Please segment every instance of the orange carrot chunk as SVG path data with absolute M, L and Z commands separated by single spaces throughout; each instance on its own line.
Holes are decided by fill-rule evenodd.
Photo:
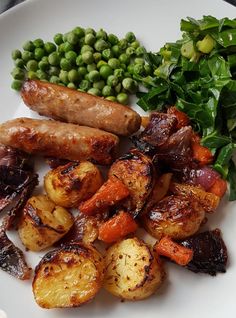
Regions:
M 211 152 L 208 148 L 201 145 L 197 142 L 192 142 L 191 147 L 192 145 L 193 157 L 197 162 L 198 162 L 200 166 L 203 166 L 209 164 L 213 162 L 213 156 Z
M 177 118 L 177 128 L 179 129 L 183 127 L 188 125 L 190 121 L 188 116 L 183 112 L 177 109 L 177 108 L 173 106 L 169 108 L 168 107 L 167 113 L 173 115 Z
M 103 241 L 107 243 L 110 243 L 115 242 L 129 234 L 134 232 L 137 230 L 138 226 L 137 224 L 129 213 L 124 211 L 121 211 L 121 212 L 110 219 L 101 225 L 99 229 L 99 233 L 98 238 Z
M 192 260 L 193 256 L 193 252 L 192 250 L 181 245 L 173 241 L 170 237 L 166 236 L 160 240 L 160 241 L 155 244 L 154 249 L 157 253 L 159 255 L 165 256 L 169 258 L 173 261 L 182 266 L 186 265 Z
M 220 197 L 223 197 L 227 189 L 227 182 L 224 180 L 220 178 L 216 180 L 214 184 L 209 188 L 211 189 L 208 189 L 208 192 L 210 192 Z
M 79 210 L 83 213 L 87 215 L 93 215 L 97 213 L 101 212 L 106 208 L 114 205 L 121 200 L 125 198 L 129 195 L 129 191 L 128 189 L 124 184 L 124 183 L 117 178 L 113 176 L 113 177 L 109 178 L 92 197 L 86 201 L 81 203 L 79 207 Z

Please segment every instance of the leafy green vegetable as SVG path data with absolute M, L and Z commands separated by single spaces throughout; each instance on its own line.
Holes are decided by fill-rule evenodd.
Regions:
M 167 43 L 157 53 L 145 52 L 145 58 L 153 72 L 146 78 L 139 77 L 137 80 L 148 88 L 147 92 L 138 94 L 139 99 L 138 104 L 145 110 L 162 110 L 169 106 L 174 105 L 190 117 L 193 127 L 202 137 L 201 143 L 210 149 L 215 155 L 214 167 L 223 177 L 228 179 L 230 183 L 230 199 L 236 199 L 236 168 L 232 159 L 236 142 L 236 19 L 223 18 L 219 20 L 211 16 L 204 16 L 200 21 L 193 18 L 181 19 L 180 28 L 183 32 L 182 38 L 173 43 Z

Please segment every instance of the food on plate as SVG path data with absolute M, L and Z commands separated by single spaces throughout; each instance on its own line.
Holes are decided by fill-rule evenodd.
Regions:
M 141 240 L 135 237 L 133 238 L 129 238 L 116 243 L 108 248 L 105 258 L 105 268 L 106 268 L 104 280 L 104 287 L 112 294 L 123 299 L 132 300 L 139 300 L 147 298 L 154 293 L 164 280 L 164 270 L 158 259 L 156 259 L 148 246 Z
M 58 157 L 63 159 L 76 160 L 90 160 L 103 165 L 109 164 L 113 161 L 116 149 L 119 141 L 118 137 L 110 133 L 98 129 L 66 123 L 49 120 L 42 120 L 27 118 L 19 118 L 10 120 L 0 125 L 0 143 L 19 149 L 31 154 L 37 154 L 47 156 Z
M 19 279 L 24 280 L 30 279 L 31 274 L 31 270 L 28 266 L 26 262 L 22 251 L 17 247 L 16 247 L 6 234 L 4 229 L 1 226 L 0 231 L 0 268 L 8 273 L 13 276 Z
M 93 95 L 102 96 L 108 100 L 124 104 L 128 104 L 130 94 L 134 94 L 138 88 L 136 79 L 140 75 L 149 75 L 151 70 L 147 63 L 145 66 L 144 57 L 145 49 L 137 40 L 133 32 L 127 32 L 124 38 L 120 39 L 115 34 L 109 34 L 102 29 L 96 31 L 91 28 L 84 29 L 80 27 L 76 27 L 72 30 L 64 34 L 59 33 L 54 36 L 54 42 L 45 42 L 41 39 L 37 39 L 33 41 L 26 41 L 23 45 L 23 51 L 17 50 L 12 51 L 12 56 L 15 66 L 11 73 L 13 80 L 11 87 L 16 90 L 20 90 L 25 78 L 42 80 L 87 92 Z
M 80 162 L 71 162 L 65 165 L 57 167 L 56 169 L 51 170 L 45 175 L 44 180 L 44 187 L 47 194 L 50 199 L 58 205 L 64 207 L 70 208 L 73 207 L 77 207 L 80 202 L 86 200 L 92 196 L 102 185 L 103 181 L 101 174 L 98 168 L 92 163 L 88 161 L 82 161 Z
M 205 273 L 209 274 L 213 276 L 217 274 L 217 272 L 226 272 L 226 267 L 228 258 L 227 249 L 222 237 L 220 229 L 215 229 L 215 230 L 203 232 L 195 235 L 191 237 L 187 238 L 181 242 L 182 245 L 193 250 L 193 257 L 191 261 L 187 264 L 187 268 L 192 271 L 198 273 L 198 272 Z
M 58 206 L 53 202 L 45 195 L 37 195 L 39 196 L 34 196 L 29 199 L 24 207 L 22 216 L 18 225 L 18 231 L 20 239 L 27 249 L 34 251 L 39 251 L 51 246 L 66 234 L 72 226 L 74 221 L 72 214 L 62 207 Z
M 21 96 L 28 107 L 42 115 L 61 121 L 97 128 L 119 135 L 127 136 L 137 131 L 140 127 L 141 119 L 140 115 L 130 108 L 124 105 L 119 104 L 97 96 L 74 90 L 58 85 L 36 80 L 27 80 L 23 85 L 21 91 Z
M 205 216 L 205 211 L 198 201 L 196 201 L 193 197 L 185 195 L 170 195 L 165 197 L 151 208 L 147 213 L 142 216 L 142 221 L 145 228 L 154 238 L 160 239 L 164 236 L 169 236 L 174 239 L 183 239 L 187 237 L 196 233 L 199 229 L 201 224 L 204 220 Z
M 138 226 L 134 219 L 133 218 L 130 214 L 130 213 L 123 211 L 119 211 L 118 213 L 108 220 L 102 224 L 100 225 L 99 230 L 98 239 L 104 242 L 109 243 L 115 242 L 129 234 L 133 233 L 137 230 Z
M 104 213 L 105 209 L 107 208 L 114 205 L 118 202 L 129 196 L 130 193 L 129 190 L 122 181 L 121 181 L 115 176 L 111 176 L 98 190 L 91 198 L 86 201 L 82 202 L 79 206 L 79 211 L 87 215 L 93 215 L 99 213 Z
M 130 195 L 127 199 L 122 202 L 122 206 L 129 210 L 135 216 L 139 214 L 148 197 L 151 192 L 154 185 L 155 175 L 155 169 L 152 162 L 150 158 L 137 150 L 135 148 L 129 152 L 115 161 L 110 168 L 109 172 L 109 176 L 115 176 L 121 180 L 126 186 L 129 190 Z
M 100 254 L 94 247 L 81 244 L 73 243 L 47 253 L 36 267 L 32 286 L 35 299 L 38 305 L 44 308 L 54 308 L 77 307 L 92 300 L 97 293 L 101 289 L 104 273 L 104 267 L 103 258 Z
M 159 255 L 164 256 L 171 259 L 173 261 L 177 263 L 178 265 L 185 266 L 193 259 L 193 250 L 189 248 L 183 246 L 173 241 L 170 237 L 166 236 L 164 236 L 161 240 L 154 245 L 154 251 Z

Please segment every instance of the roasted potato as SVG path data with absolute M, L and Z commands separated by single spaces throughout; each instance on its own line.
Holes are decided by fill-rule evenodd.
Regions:
M 132 300 L 140 300 L 146 298 L 155 292 L 162 282 L 164 277 L 164 271 L 162 266 L 153 255 L 153 254 L 147 245 L 141 240 L 135 237 L 133 238 L 129 238 L 116 243 L 109 248 L 105 257 L 105 268 L 106 268 L 104 280 L 104 286 L 110 293 L 123 299 Z
M 114 176 L 118 178 L 126 185 L 130 192 L 130 196 L 124 201 L 124 207 L 129 210 L 133 212 L 134 215 L 138 214 L 141 210 L 153 188 L 155 180 L 155 169 L 150 158 L 140 152 L 136 150 L 129 151 L 129 153 L 115 161 L 111 167 L 109 171 L 109 177 Z
M 92 163 L 87 161 L 81 162 L 70 162 L 64 166 L 60 166 L 52 170 L 47 173 L 44 179 L 44 186 L 48 196 L 54 202 L 58 205 L 69 208 L 75 207 L 82 201 L 86 200 L 92 196 L 101 186 L 103 182 L 101 174 L 98 168 Z
M 220 198 L 216 195 L 212 193 L 208 192 L 207 192 L 200 187 L 186 184 L 175 183 L 173 182 L 170 187 L 171 191 L 175 194 L 188 196 L 192 198 L 192 200 L 197 200 L 200 205 L 202 206 L 205 211 L 206 212 L 210 213 L 214 212 L 219 204 L 220 200 Z
M 73 224 L 74 220 L 70 212 L 63 208 L 54 204 L 46 195 L 40 195 L 38 196 L 34 196 L 29 199 L 24 207 L 22 216 L 19 222 L 18 232 L 21 240 L 24 245 L 30 250 L 35 251 L 39 251 L 48 247 L 65 235 L 69 230 Z
M 147 213 L 143 215 L 141 219 L 145 229 L 155 238 L 160 239 L 164 236 L 169 236 L 174 239 L 183 239 L 190 236 L 197 232 L 199 228 L 205 217 L 205 212 L 201 205 L 195 200 L 189 200 L 184 196 L 178 195 L 171 195 L 166 197 L 153 206 Z
M 102 284 L 104 273 L 104 267 L 103 258 L 95 248 L 93 247 L 81 244 L 73 243 L 56 250 L 51 251 L 44 256 L 36 268 L 32 286 L 35 299 L 38 305 L 44 308 L 52 308 L 75 307 L 79 306 L 87 302 L 92 300 L 99 290 Z

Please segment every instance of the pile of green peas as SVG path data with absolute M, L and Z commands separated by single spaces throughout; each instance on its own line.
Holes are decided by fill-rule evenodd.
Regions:
M 12 55 L 15 66 L 11 73 L 13 80 L 11 87 L 16 90 L 20 90 L 23 82 L 26 78 L 46 81 L 82 91 L 124 104 L 128 103 L 130 94 L 136 93 L 138 89 L 137 76 L 148 76 L 151 72 L 149 65 L 145 63 L 144 56 L 145 49 L 140 44 L 133 32 L 128 32 L 123 39 L 119 39 L 115 34 L 109 34 L 102 29 L 96 31 L 90 28 L 75 27 L 73 30 L 64 34 L 58 33 L 53 37 L 54 42 L 45 42 L 41 39 L 37 39 L 33 41 L 28 41 L 23 44 L 23 50 L 13 50 Z

